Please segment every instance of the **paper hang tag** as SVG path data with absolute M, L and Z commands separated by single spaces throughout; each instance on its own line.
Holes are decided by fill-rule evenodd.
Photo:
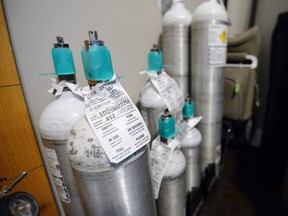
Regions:
M 188 120 L 187 125 L 188 123 L 188 125 L 191 129 L 195 127 L 202 119 L 202 116 L 198 116 L 200 117 L 194 117 Z
M 51 87 L 48 91 L 49 93 L 54 95 L 57 96 L 61 95 L 63 91 L 64 87 L 64 86 L 59 84 L 53 83 L 52 84 L 52 89 Z
M 198 117 L 194 117 L 190 119 L 186 122 L 187 121 L 181 122 L 180 122 L 176 125 L 177 133 L 177 137 L 181 137 L 185 136 L 185 134 L 187 130 L 191 130 L 201 121 L 202 117 L 202 116 Z
M 172 158 L 173 153 L 176 147 L 180 144 L 178 140 L 175 139 L 171 141 L 168 145 L 159 141 L 159 138 L 157 138 L 152 142 L 152 147 L 150 153 L 150 164 L 151 170 L 152 182 L 154 198 L 158 199 L 160 187 L 164 174 L 169 163 Z
M 82 88 L 77 84 L 66 82 L 65 85 L 66 83 L 66 87 L 67 87 L 75 94 L 83 98 Z
M 155 87 L 161 96 L 165 104 L 171 113 L 172 112 L 176 112 L 182 109 L 182 108 L 184 104 L 184 98 L 182 92 L 174 79 L 170 77 L 167 73 L 163 71 L 163 72 L 158 75 L 159 74 L 156 74 L 148 73 L 150 79 L 152 83 Z
M 108 158 L 111 163 L 118 163 L 122 161 L 150 142 L 151 137 L 142 117 L 140 113 L 116 77 L 115 75 L 112 80 L 104 83 L 98 83 L 91 91 L 89 87 L 84 87 L 82 91 L 84 97 L 85 109 L 85 113 L 88 121 L 94 132 L 101 144 Z
M 71 83 L 66 81 L 62 81 L 58 83 L 57 82 L 52 80 L 52 88 L 49 89 L 48 92 L 56 96 L 58 96 L 62 94 L 64 87 L 66 87 L 70 89 L 73 93 L 83 98 L 82 89 L 80 88 L 78 84 Z

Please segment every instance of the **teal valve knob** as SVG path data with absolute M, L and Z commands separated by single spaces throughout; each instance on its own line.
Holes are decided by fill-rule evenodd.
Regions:
M 174 116 L 168 113 L 164 113 L 159 117 L 158 124 L 158 132 L 160 136 L 161 137 L 167 139 L 175 137 L 175 120 Z
M 190 97 L 187 97 L 185 100 L 184 106 L 183 106 L 182 110 L 182 114 L 183 118 L 189 118 L 194 116 L 194 103 Z
M 71 49 L 70 50 L 69 45 L 64 43 L 64 41 L 63 37 L 59 36 L 56 37 L 58 43 L 54 44 L 54 48 L 52 48 L 52 55 L 55 71 L 57 75 L 69 75 L 77 73 L 76 72 L 73 57 Z
M 151 50 L 148 54 L 148 71 L 151 72 L 161 72 L 163 68 L 163 55 L 158 46 L 159 45 L 154 44 L 152 49 Z
M 81 55 L 84 68 L 86 80 L 97 80 L 102 81 L 112 79 L 114 73 L 111 58 L 110 52 L 104 44 L 104 42 L 99 40 L 98 40 L 96 31 L 89 31 L 89 44 L 83 47 L 82 52 L 81 50 Z

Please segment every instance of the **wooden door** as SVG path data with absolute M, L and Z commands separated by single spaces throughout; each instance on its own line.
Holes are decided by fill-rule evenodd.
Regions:
M 40 207 L 41 216 L 51 216 L 58 215 L 58 211 L 53 196 L 43 164 L 35 137 L 23 95 L 16 68 L 11 45 L 7 31 L 6 22 L 3 13 L 3 8 L 0 0 L 0 101 L 0 159 L 0 190 L 2 190 L 20 174 L 24 171 L 28 171 L 28 175 L 14 188 L 12 192 L 24 191 L 35 197 Z

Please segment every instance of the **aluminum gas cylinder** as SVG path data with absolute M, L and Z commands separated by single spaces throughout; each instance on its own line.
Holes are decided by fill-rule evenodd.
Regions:
M 152 140 L 157 137 L 158 131 L 158 119 L 163 112 L 166 107 L 166 106 L 161 96 L 155 87 L 150 80 L 148 80 L 145 85 L 142 89 L 140 93 L 141 113 L 151 135 Z M 148 73 L 158 73 L 158 74 L 162 73 L 163 67 L 163 58 L 162 53 L 157 45 L 154 45 L 150 52 L 148 54 Z
M 187 164 L 186 169 L 186 193 L 192 192 L 193 188 L 196 188 L 200 186 L 201 177 L 200 166 L 200 146 L 202 139 L 201 133 L 199 131 L 195 126 L 198 122 L 192 122 L 194 117 L 194 103 L 190 97 L 186 97 L 184 106 L 182 110 L 182 115 L 183 119 L 179 122 L 178 126 L 179 130 L 176 137 L 180 141 L 181 145 L 181 149 L 185 156 Z
M 158 199 L 156 200 L 157 210 L 157 216 L 184 216 L 186 211 L 185 209 L 186 205 L 186 193 L 185 189 L 186 183 L 185 184 L 186 172 L 185 174 L 186 166 L 186 160 L 184 155 L 181 151 L 180 148 L 176 148 L 173 153 L 170 161 L 164 173 L 160 188 L 159 195 Z M 159 131 L 160 141 L 164 143 L 168 144 L 174 139 L 175 135 L 175 118 L 170 114 L 166 112 L 159 117 Z
M 191 13 L 186 9 L 184 4 L 185 0 L 173 0 L 171 8 L 164 14 L 163 19 L 163 25 L 162 42 L 165 70 L 178 84 L 183 93 L 183 95 L 187 95 L 190 91 L 189 87 L 190 85 L 190 46 L 190 28 L 192 17 Z
M 195 109 L 198 116 L 204 116 L 198 127 L 202 135 L 203 139 L 201 147 L 201 170 L 204 171 L 208 164 L 214 164 L 220 159 L 215 157 L 220 154 L 216 153 L 216 150 L 220 151 L 223 105 L 224 78 L 223 67 L 226 63 L 227 41 L 227 35 L 228 15 L 221 1 L 213 0 L 205 1 L 194 11 L 193 15 L 191 36 L 192 46 L 192 56 L 191 60 L 192 68 L 192 97 L 195 102 Z
M 69 142 L 67 142 L 67 150 L 72 168 L 80 191 L 85 211 L 87 215 L 105 216 L 110 215 L 128 216 L 132 215 L 147 216 L 152 216 L 156 215 L 155 202 L 153 198 L 151 177 L 149 167 L 147 145 L 125 159 L 118 163 L 111 163 L 108 158 L 103 146 L 108 143 L 100 143 L 98 134 L 94 132 L 86 117 L 83 117 L 74 125 L 70 132 Z M 85 75 L 91 88 L 97 87 L 100 83 L 103 88 L 108 85 L 114 75 L 111 59 L 109 51 L 102 41 L 98 40 L 96 32 L 89 31 L 90 38 L 89 43 L 83 49 L 81 53 L 85 71 Z
M 64 87 L 63 91 L 60 96 L 46 107 L 41 114 L 39 122 L 39 130 L 49 166 L 51 174 L 52 174 L 63 209 L 66 215 L 85 215 L 83 209 L 80 199 L 80 196 L 71 169 L 66 151 L 66 144 L 69 132 L 73 124 L 79 120 L 84 114 L 84 104 L 83 99 L 71 92 L 69 88 Z M 52 54 L 56 73 L 58 78 L 58 82 L 64 81 L 70 83 L 76 83 L 75 73 L 75 69 L 71 50 L 67 44 L 64 44 L 63 37 L 57 37 L 57 42 L 52 50 Z

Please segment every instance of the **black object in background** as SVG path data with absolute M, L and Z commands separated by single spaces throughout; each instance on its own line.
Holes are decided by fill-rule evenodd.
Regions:
M 267 166 L 269 173 L 282 180 L 284 177 L 288 152 L 287 134 L 288 132 L 288 102 L 287 104 L 288 83 L 288 12 L 279 14 L 277 22 L 273 32 L 271 44 L 271 64 L 269 78 L 269 86 L 268 97 L 264 122 L 263 133 L 261 148 L 262 157 L 263 161 Z
M 38 216 L 39 214 L 39 206 L 35 198 L 29 194 L 24 192 L 18 192 L 7 195 L 0 199 L 0 215 L 3 216 Z

